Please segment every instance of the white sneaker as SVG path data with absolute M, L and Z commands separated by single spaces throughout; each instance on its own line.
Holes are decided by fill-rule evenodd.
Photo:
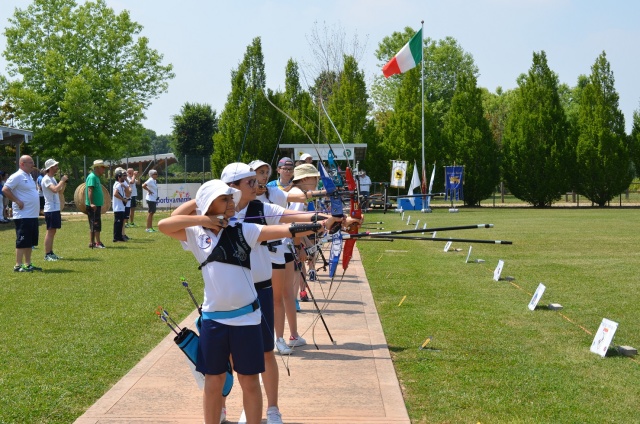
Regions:
M 294 347 L 303 346 L 307 344 L 306 340 L 300 336 L 297 337 L 291 336 L 288 344 L 290 347 Z
M 224 406 L 221 411 L 220 420 L 220 422 L 221 424 L 227 422 L 226 413 L 226 409 Z
M 272 406 L 267 409 L 267 424 L 283 424 L 282 417 L 281 419 L 281 414 L 277 406 Z
M 278 351 L 282 354 L 291 354 L 292 350 L 288 347 L 285 341 L 282 337 L 281 337 L 276 340 L 276 347 Z

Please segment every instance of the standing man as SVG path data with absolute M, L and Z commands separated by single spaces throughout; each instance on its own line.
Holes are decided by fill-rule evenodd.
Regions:
M 300 157 L 300 159 L 303 163 L 312 164 L 313 162 L 313 158 L 311 154 L 307 153 L 303 153 Z
M 127 181 L 131 190 L 130 195 L 130 200 L 125 215 L 126 222 L 125 227 L 135 227 L 134 221 L 135 211 L 137 204 L 137 181 L 138 171 L 136 171 L 132 168 L 127 168 Z
M 47 230 L 45 238 L 45 261 L 56 261 L 61 258 L 54 254 L 53 249 L 53 242 L 57 229 L 61 229 L 61 206 L 59 193 L 64 192 L 68 178 L 65 174 L 62 176 L 60 182 L 57 182 L 54 176 L 59 171 L 58 162 L 53 159 L 48 159 L 45 163 L 45 174 L 41 183 L 41 188 L 45 198 L 44 213 Z
M 366 175 L 366 171 L 362 170 L 360 173 L 359 181 L 359 185 L 360 193 L 363 198 L 361 209 L 367 212 L 368 208 L 368 200 L 370 192 L 370 187 L 372 183 L 370 178 Z
M 156 232 L 157 230 L 153 229 L 153 216 L 156 211 L 156 206 L 158 198 L 157 174 L 156 170 L 153 169 L 149 171 L 149 179 L 141 187 L 147 192 L 145 198 L 147 202 L 148 208 L 148 213 L 146 223 L 146 232 Z
M 12 201 L 13 215 L 16 231 L 16 264 L 14 267 L 14 272 L 23 272 L 42 271 L 42 269 L 33 265 L 31 261 L 32 248 L 38 244 L 38 220 L 40 208 L 38 192 L 34 181 L 30 173 L 34 166 L 34 161 L 30 156 L 26 155 L 19 158 L 19 170 L 10 176 L 2 189 L 3 195 Z
M 102 160 L 94 160 L 92 167 L 93 171 L 86 177 L 85 202 L 86 208 L 90 226 L 90 242 L 89 247 L 101 249 L 105 248 L 104 244 L 100 241 L 101 225 L 101 210 L 104 200 L 101 181 L 99 177 L 103 175 L 107 167 Z

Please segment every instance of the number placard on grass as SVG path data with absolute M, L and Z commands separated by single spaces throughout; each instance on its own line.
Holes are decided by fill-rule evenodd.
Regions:
M 450 241 L 446 243 L 443 250 L 444 252 L 448 252 L 452 244 L 452 241 Z
M 532 311 L 535 310 L 536 307 L 544 292 L 546 288 L 544 284 L 540 283 L 528 305 L 528 309 Z
M 465 263 L 468 263 L 471 255 L 472 250 L 472 246 L 470 246 L 469 249 L 468 254 L 466 258 Z
M 619 324 L 615 322 L 604 318 L 603 319 L 591 345 L 590 351 L 599 355 L 604 358 L 609 347 L 612 341 L 618 325 Z
M 499 281 L 504 265 L 504 260 L 499 260 L 498 264 L 495 270 L 494 271 L 494 275 L 493 277 L 494 281 Z

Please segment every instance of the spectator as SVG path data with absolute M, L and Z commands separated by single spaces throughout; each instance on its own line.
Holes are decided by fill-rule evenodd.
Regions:
M 42 180 L 45 174 L 46 170 L 44 168 L 40 170 L 36 180 L 36 187 L 38 192 L 39 198 L 39 206 L 40 208 L 39 215 L 44 215 L 44 209 L 45 203 L 44 194 L 42 190 Z
M 157 171 L 153 169 L 149 171 L 149 179 L 141 187 L 147 192 L 145 198 L 147 202 L 148 208 L 148 213 L 146 223 L 146 232 L 152 233 L 158 231 L 153 228 L 153 217 L 155 213 L 158 199 Z
M 2 189 L 9 175 L 4 171 L 0 171 L 0 207 L 2 207 L 2 213 L 0 216 L 0 222 L 5 223 L 11 222 L 8 218 L 8 212 L 10 200 L 2 194 Z
M 313 159 L 312 155 L 307 153 L 303 153 L 300 157 L 300 160 L 304 163 L 312 164 L 313 163 Z
M 19 170 L 10 176 L 2 189 L 3 195 L 12 201 L 13 216 L 16 229 L 16 264 L 14 267 L 14 272 L 23 272 L 42 271 L 42 269 L 33 265 L 31 261 L 32 248 L 38 244 L 38 237 L 39 197 L 33 178 L 30 173 L 34 166 L 34 161 L 30 156 L 25 155 L 19 158 Z
M 127 168 L 127 181 L 131 190 L 130 195 L 130 199 L 128 203 L 127 209 L 125 211 L 125 227 L 135 227 L 134 219 L 135 215 L 135 210 L 137 206 L 137 187 L 138 179 L 137 181 L 138 172 L 131 168 Z
M 131 192 L 130 186 L 129 186 L 126 172 L 123 167 L 119 167 L 115 169 L 114 174 L 120 173 L 124 177 L 119 181 L 124 189 L 124 195 L 125 203 L 124 214 L 122 222 L 122 229 L 121 231 L 123 240 L 128 242 L 129 238 L 126 234 L 126 230 L 127 226 L 125 225 L 128 218 L 129 209 Z
M 107 167 L 102 160 L 95 160 L 92 165 L 93 171 L 86 177 L 85 203 L 90 227 L 90 242 L 89 247 L 101 249 L 105 248 L 104 244 L 100 241 L 101 225 L 101 209 L 103 205 L 104 199 L 100 178 Z
M 127 241 L 124 237 L 123 232 L 125 212 L 125 206 L 127 202 L 126 192 L 127 188 L 125 184 L 126 176 L 126 171 L 120 167 L 115 170 L 115 182 L 113 186 L 113 193 L 112 206 L 114 214 L 113 239 L 113 242 L 123 242 Z
M 67 176 L 63 175 L 58 183 L 54 176 L 59 171 L 58 162 L 53 159 L 48 159 L 45 163 L 45 174 L 42 179 L 41 186 L 45 201 L 44 210 L 45 219 L 47 230 L 45 237 L 45 261 L 56 261 L 61 258 L 56 255 L 53 251 L 53 245 L 54 239 L 57 229 L 61 229 L 61 206 L 59 193 L 63 193 L 66 187 Z
M 365 170 L 361 170 L 359 178 L 359 186 L 360 194 L 363 198 L 361 205 L 361 207 L 364 211 L 368 211 L 368 200 L 370 192 L 370 187 L 372 183 L 370 178 L 366 174 Z

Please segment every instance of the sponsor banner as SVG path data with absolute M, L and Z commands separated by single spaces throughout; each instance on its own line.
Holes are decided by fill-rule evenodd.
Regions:
M 194 199 L 197 191 L 201 185 L 200 183 L 186 183 L 182 184 L 158 184 L 159 197 L 157 203 L 157 208 L 174 209 L 178 207 L 184 203 Z M 143 195 L 143 207 L 148 208 L 147 203 L 144 194 Z M 145 194 L 147 192 L 143 190 Z

